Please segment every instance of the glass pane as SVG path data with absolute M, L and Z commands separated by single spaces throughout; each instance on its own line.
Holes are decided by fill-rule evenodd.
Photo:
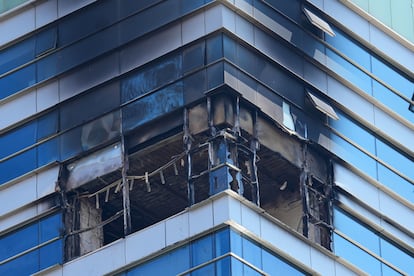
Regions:
M 81 96 L 63 105 L 60 110 L 60 124 L 61 130 L 65 130 L 78 125 L 103 114 L 114 109 L 119 106 L 119 92 L 117 82 L 103 87 L 90 93 Z
M 231 252 L 241 257 L 242 257 L 242 237 L 237 233 L 231 230 L 230 233 L 230 240 Z
M 264 249 L 262 251 L 262 270 L 270 275 L 306 275 L 293 267 L 270 252 Z
M 195 241 L 191 244 L 192 260 L 192 265 L 193 267 L 201 264 L 213 259 L 213 243 L 212 236 L 210 235 L 203 238 L 199 239 Z
M 243 274 L 241 275 L 246 276 L 262 276 L 262 274 L 257 271 L 249 266 L 244 264 L 243 267 Z
M 301 1 L 297 0 L 291 0 L 288 2 L 284 1 L 272 0 L 267 0 L 273 7 L 285 15 L 286 15 L 292 19 L 299 23 L 301 22 L 301 10 L 302 12 L 301 5 Z
M 365 92 L 370 95 L 372 94 L 371 83 L 371 78 L 366 74 L 332 51 L 328 49 L 326 49 L 327 62 L 327 66 L 341 76 L 352 83 L 359 88 Z
M 210 89 L 215 88 L 223 84 L 224 82 L 224 71 L 223 62 L 220 62 L 208 67 L 207 72 L 207 88 Z
M 62 46 L 66 45 L 79 39 L 95 32 L 113 23 L 117 18 L 117 1 L 102 1 L 97 4 L 82 9 L 75 13 L 72 13 L 70 16 L 59 22 L 59 45 Z
M 58 74 L 58 63 L 60 59 L 61 53 L 62 52 L 56 52 L 54 53 L 44 57 L 36 62 L 37 72 L 37 81 L 39 82 L 50 78 Z
M 343 113 L 339 111 L 336 112 L 340 118 L 340 120 L 329 119 L 329 124 L 336 130 L 366 150 L 375 155 L 376 154 L 375 145 L 375 139 L 373 135 L 367 132 L 364 128 L 360 126 Z
M 296 104 L 300 106 L 304 106 L 304 94 L 303 85 L 299 83 L 299 82 L 277 66 L 267 60 L 255 58 L 255 61 L 259 63 L 258 68 L 257 78 L 266 84 L 279 95 L 283 96 Z
M 233 62 L 236 62 L 237 48 L 236 42 L 227 36 L 225 34 L 223 37 L 223 47 L 224 57 Z
M 173 276 L 183 272 L 190 268 L 190 263 L 189 246 L 184 246 L 174 250 L 173 252 L 167 253 L 155 259 L 143 264 L 128 271 L 127 274 L 128 276 L 132 276 L 156 275 L 160 275 Z
M 185 1 L 181 1 L 182 5 L 182 9 L 181 13 L 185 14 L 197 8 L 198 7 L 202 6 L 206 1 L 204 0 L 195 0 L 189 1 L 183 0 Z
M 127 78 L 121 81 L 121 100 L 123 104 L 128 101 L 136 98 L 159 87 L 177 79 L 181 76 L 181 71 L 182 61 L 181 56 L 176 55 L 160 61 L 155 64 L 151 64 L 147 67 L 133 74 Z
M 334 208 L 334 222 L 335 228 L 339 230 L 346 235 L 373 252 L 380 255 L 380 244 L 379 237 L 369 230 L 339 210 L 340 209 Z
M 382 140 L 377 139 L 376 141 L 377 143 L 377 147 L 378 157 L 383 160 L 390 165 L 395 168 L 402 173 L 407 176 L 411 179 L 414 179 L 413 161 L 409 159 L 397 151 L 395 150 L 390 146 L 381 141 Z
M 232 258 L 231 259 L 231 275 L 243 275 L 243 263 L 241 263 L 238 259 Z
M 60 231 L 62 228 L 62 216 L 60 212 L 49 217 L 42 219 L 39 223 L 39 237 L 40 241 L 38 242 L 42 243 L 54 238 L 60 236 Z
M 55 264 L 61 264 L 63 261 L 63 241 L 60 239 L 44 246 L 39 249 L 39 270 L 45 269 L 46 268 Z
M 183 80 L 184 97 L 184 101 L 186 105 L 187 104 L 195 101 L 203 97 L 204 97 L 204 93 L 207 89 L 207 80 L 206 73 L 207 71 L 208 70 L 204 69 L 200 71 L 187 77 Z
M 358 267 L 371 275 L 381 275 L 381 263 L 376 259 L 364 251 L 355 246 L 336 234 L 334 234 L 334 243 L 335 253 L 340 256 L 346 259 Z
M 376 161 L 340 137 L 332 133 L 330 135 L 332 143 L 331 146 L 334 153 L 346 161 L 351 164 L 356 168 L 375 179 L 377 178 L 377 165 Z
M 215 257 L 218 257 L 227 253 L 230 252 L 230 232 L 229 228 L 225 228 L 227 229 L 221 230 L 215 233 Z
M 377 76 L 382 80 L 400 92 L 408 98 L 411 98 L 414 87 L 414 84 L 406 78 L 380 60 L 372 56 L 372 70 L 373 74 Z
M 258 246 L 252 241 L 246 238 L 242 238 L 243 254 L 243 259 L 255 266 L 255 267 L 260 268 L 262 267 L 261 260 L 261 248 Z
M 38 245 L 38 227 L 37 223 L 35 223 L 18 230 L 0 238 L 0 261 L 4 260 L 26 250 Z M 0 274 L 1 275 L 7 275 L 5 274 Z
M 48 51 L 52 50 L 56 48 L 57 38 L 57 30 L 56 25 L 52 27 L 47 29 L 36 35 L 36 56 L 38 56 Z
M 367 70 L 371 72 L 371 58 L 369 53 L 350 38 L 344 34 L 337 28 L 333 28 L 336 35 L 334 37 L 328 36 L 330 35 L 325 36 L 325 40 L 331 45 L 342 53 L 356 62 Z
M 381 239 L 381 255 L 384 259 L 388 261 L 397 267 L 401 269 L 410 275 L 414 275 L 414 260 L 413 256 L 410 255 L 398 248 L 388 241 L 384 239 Z M 382 274 L 385 275 L 387 274 Z
M 59 111 L 55 110 L 53 111 L 48 113 L 37 120 L 38 125 L 37 132 L 37 141 L 39 141 L 58 132 L 58 112 Z
M 191 276 L 201 276 L 210 275 L 214 275 L 215 270 L 214 263 L 212 263 L 208 265 L 196 270 L 192 272 L 191 271 Z
M 381 183 L 390 188 L 395 192 L 401 196 L 414 203 L 414 185 L 410 183 L 393 172 L 391 171 L 387 168 L 380 164 L 378 164 L 378 179 Z
M 216 262 L 216 276 L 228 276 L 232 275 L 231 272 L 231 259 L 230 257 L 226 257 Z M 235 273 L 234 275 L 236 275 Z
M 12 158 L 0 163 L 0 172 L 2 172 L 0 175 L 0 184 L 8 181 L 20 176 L 33 170 L 37 167 L 36 152 L 36 147 L 26 151 Z
M 0 78 L 0 100 L 15 93 L 36 83 L 36 75 L 35 68 L 36 70 L 35 64 L 31 64 L 8 75 L 4 77 Z
M 81 139 L 80 140 L 81 134 L 81 128 L 79 127 L 65 133 L 60 136 L 60 153 L 61 161 L 63 161 L 73 157 L 82 152 Z
M 206 43 L 207 51 L 206 56 L 207 64 L 208 64 L 223 57 L 223 37 L 224 36 L 220 35 L 207 39 Z
M 30 275 L 38 271 L 39 271 L 39 254 L 38 250 L 34 250 L 34 251 L 28 253 L 18 258 L 4 264 L 0 265 L 0 275 Z
M 188 72 L 204 66 L 205 56 L 205 42 L 203 41 L 183 50 L 183 66 L 182 64 L 184 74 Z
M 393 92 L 381 84 L 374 80 L 373 81 L 373 94 L 375 98 L 386 106 L 390 109 L 406 119 L 414 124 L 414 117 L 413 113 L 409 109 L 409 103 Z
M 121 122 L 119 110 L 106 115 L 87 124 L 81 127 L 81 134 L 80 139 L 82 150 L 88 150 L 94 147 L 102 144 L 109 141 L 115 137 L 119 136 L 120 132 Z
M 4 50 L 0 51 L 0 61 L 1 59 L 0 68 L 0 75 L 9 71 L 34 59 L 34 50 L 35 44 L 33 38 L 31 38 L 23 41 L 14 45 L 4 49 Z
M 38 167 L 41 167 L 47 164 L 60 160 L 59 153 L 59 137 L 56 137 L 52 139 L 37 146 L 38 161 L 37 164 Z
M 36 142 L 36 125 L 34 122 L 30 122 L 30 123 L 11 131 L 4 134 L 0 136 L 0 145 L 8 145 L 6 146 L 0 146 L 0 159 L 8 156 L 33 144 Z
M 125 130 L 130 130 L 154 119 L 158 117 L 166 114 L 184 105 L 183 94 L 183 89 L 182 82 L 177 82 L 151 94 L 128 105 L 123 109 L 123 126 Z

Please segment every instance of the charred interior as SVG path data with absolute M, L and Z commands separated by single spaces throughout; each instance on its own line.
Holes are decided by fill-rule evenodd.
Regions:
M 332 199 L 330 157 L 323 151 L 304 139 L 284 130 L 281 126 L 267 118 L 252 106 L 242 102 L 237 95 L 218 94 L 209 96 L 195 105 L 181 110 L 134 132 L 125 134 L 121 140 L 93 154 L 65 165 L 62 171 L 61 181 L 65 204 L 66 239 L 65 244 L 66 259 L 70 260 L 160 221 L 223 190 L 230 189 L 264 209 L 269 214 L 303 235 L 329 249 L 331 242 L 331 205 Z

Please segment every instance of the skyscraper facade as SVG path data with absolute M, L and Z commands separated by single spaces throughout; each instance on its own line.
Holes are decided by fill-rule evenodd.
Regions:
M 6 1 L 0 1 L 0 275 L 410 275 L 414 275 L 414 5 L 411 0 L 386 1 L 350 0 L 97 0 Z

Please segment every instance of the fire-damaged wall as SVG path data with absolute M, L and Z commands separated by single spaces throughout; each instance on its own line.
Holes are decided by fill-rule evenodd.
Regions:
M 137 131 L 126 135 L 121 144 L 116 144 L 67 165 L 61 180 L 66 200 L 65 208 L 66 240 L 66 255 L 68 259 L 87 253 L 105 244 L 164 219 L 223 190 L 230 189 L 261 207 L 271 215 L 305 236 L 325 247 L 330 248 L 332 190 L 331 186 L 330 157 L 323 149 L 272 120 L 234 94 L 225 92 L 212 95 L 194 105 L 171 114 L 167 120 L 174 123 L 167 128 L 161 119 L 151 123 L 152 132 Z

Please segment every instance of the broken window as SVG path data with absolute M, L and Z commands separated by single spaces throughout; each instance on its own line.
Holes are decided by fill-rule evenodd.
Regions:
M 331 198 L 329 158 L 295 134 L 265 118 L 256 109 L 241 102 L 238 96 L 227 93 L 208 95 L 203 102 L 170 114 L 167 119 L 156 120 L 151 122 L 151 132 L 138 131 L 129 133 L 121 142 L 66 165 L 62 178 L 62 188 L 65 194 L 66 258 L 68 260 L 96 249 L 108 243 L 156 223 L 177 213 L 188 207 L 224 190 L 230 189 L 261 207 L 271 215 L 310 239 L 330 249 L 331 226 Z M 165 128 L 165 120 L 173 123 Z

